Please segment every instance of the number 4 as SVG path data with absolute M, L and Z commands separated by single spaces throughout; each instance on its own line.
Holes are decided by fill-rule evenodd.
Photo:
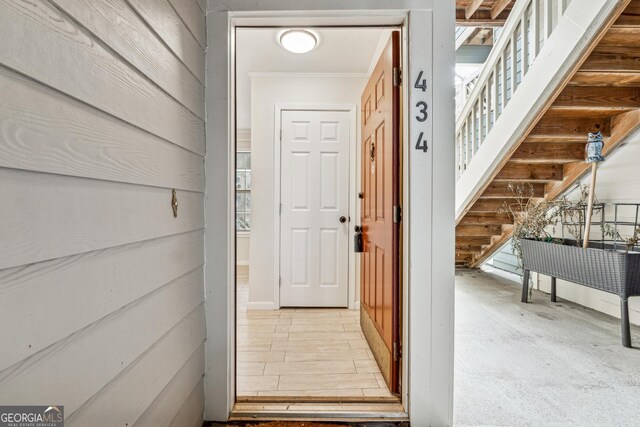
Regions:
M 416 150 L 421 150 L 426 153 L 427 151 L 428 153 L 428 143 L 426 139 L 423 140 L 424 134 L 424 132 L 420 132 L 418 140 L 415 147 Z
M 423 74 L 423 71 L 420 71 L 415 83 L 414 87 L 417 89 L 421 89 L 424 93 L 425 92 L 427 88 L 427 84 L 426 79 L 424 79 L 422 78 Z

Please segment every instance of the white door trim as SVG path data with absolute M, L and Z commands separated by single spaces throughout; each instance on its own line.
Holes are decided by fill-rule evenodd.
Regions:
M 274 256 L 273 262 L 274 268 L 274 305 L 276 309 L 280 309 L 280 242 L 281 238 L 280 231 L 280 220 L 281 186 L 280 178 L 281 170 L 281 145 L 282 111 L 327 111 L 348 112 L 350 129 L 349 144 L 349 163 L 350 167 L 349 188 L 349 215 L 353 220 L 349 223 L 350 231 L 356 217 L 356 204 L 354 195 L 356 190 L 357 148 L 359 144 L 357 129 L 358 125 L 357 116 L 357 105 L 353 104 L 276 104 L 274 113 L 275 117 L 274 136 L 274 149 L 273 154 L 274 164 L 273 179 L 274 197 L 273 228 L 274 232 L 273 236 L 274 244 L 273 252 Z M 352 310 L 355 306 L 355 268 L 356 258 L 350 245 L 348 264 L 349 275 L 348 296 L 348 307 Z
M 453 82 L 454 56 L 455 3 L 436 0 L 306 0 L 209 0 L 207 11 L 208 44 L 206 58 L 207 72 L 206 97 L 207 111 L 206 130 L 207 152 L 205 160 L 206 184 L 205 209 L 205 301 L 207 332 L 205 378 L 205 420 L 226 421 L 235 403 L 235 252 L 234 244 L 235 92 L 235 27 L 242 25 L 262 26 L 365 25 L 374 26 L 403 25 L 403 138 L 404 206 L 403 229 L 403 293 L 404 297 L 403 364 L 403 402 L 413 424 L 422 426 L 451 425 L 453 416 L 453 339 L 454 257 L 454 119 Z M 423 71 L 428 83 L 429 119 L 420 125 L 414 121 L 416 96 L 412 83 L 417 78 L 416 71 Z M 414 150 L 415 142 L 410 140 L 421 128 L 431 143 L 427 154 Z

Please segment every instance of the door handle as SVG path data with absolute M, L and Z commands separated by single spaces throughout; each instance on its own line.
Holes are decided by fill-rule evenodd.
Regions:
M 341 223 L 345 223 L 346 222 L 346 218 L 345 216 L 341 216 L 339 219 L 340 224 Z

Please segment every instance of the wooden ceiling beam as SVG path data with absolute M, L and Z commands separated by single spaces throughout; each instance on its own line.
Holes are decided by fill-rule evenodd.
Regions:
M 584 107 L 594 109 L 627 108 L 640 108 L 640 88 L 630 87 L 599 87 L 577 86 L 566 86 L 554 102 L 553 105 L 559 107 L 579 109 Z
M 492 19 L 494 19 L 502 14 L 507 7 L 508 6 L 512 3 L 512 0 L 497 0 L 494 4 L 491 10 L 491 14 L 490 15 Z
M 579 143 L 559 143 L 555 142 L 541 143 L 523 143 L 518 147 L 510 159 L 511 162 L 536 163 L 557 163 L 562 164 L 575 162 L 584 160 L 585 154 L 584 154 L 586 139 L 586 135 L 583 135 L 583 141 Z
M 604 53 L 597 52 L 591 55 L 587 61 L 583 65 L 579 71 L 584 71 L 617 73 L 640 74 L 640 48 L 635 48 L 637 52 L 627 54 L 621 51 L 626 50 L 612 47 L 610 52 Z M 610 81 L 615 82 L 613 76 Z
M 481 198 L 516 198 L 517 196 L 514 192 L 513 183 L 507 182 L 492 182 L 481 195 Z M 544 197 L 545 184 L 541 183 L 531 184 L 531 192 L 527 186 L 527 195 L 531 197 Z
M 456 228 L 456 236 L 473 236 L 490 237 L 494 235 L 498 235 L 502 234 L 502 226 L 498 225 L 458 225 Z
M 470 266 L 473 268 L 477 268 L 487 259 L 492 255 L 500 248 L 511 238 L 513 229 L 509 228 L 504 230 L 506 231 L 498 238 L 493 241 L 491 246 L 485 247 L 481 253 L 475 256 L 473 262 Z
M 617 86 L 640 87 L 640 73 L 617 72 L 587 71 L 579 71 L 574 75 L 568 85 L 587 86 Z
M 587 107 L 581 107 L 579 108 L 570 106 L 555 106 L 551 105 L 545 113 L 546 116 L 561 117 L 603 117 L 601 116 L 613 117 L 634 110 L 634 108 L 626 107 L 613 107 L 605 109 L 594 107 L 593 108 Z
M 475 14 L 478 9 L 482 4 L 484 0 L 471 0 L 471 1 L 465 10 L 465 19 L 469 19 Z
M 469 19 L 466 18 L 464 8 L 458 8 L 456 11 L 456 25 L 461 26 L 503 26 L 510 12 L 506 11 L 496 18 L 492 20 L 490 10 L 480 9 Z
M 516 203 L 515 199 L 511 198 L 504 199 L 494 198 L 479 198 L 471 207 L 468 212 L 468 214 L 479 213 L 494 213 L 492 214 L 500 213 L 500 211 L 508 206 L 515 207 Z M 507 221 L 508 224 L 511 221 Z
M 549 117 L 545 115 L 530 132 L 527 138 L 533 139 L 537 137 L 549 137 L 555 140 L 564 140 L 565 137 L 574 138 L 579 138 L 580 141 L 585 141 L 589 132 L 601 131 L 604 137 L 609 137 L 611 130 L 611 119 L 608 117 L 589 118 L 581 117 L 566 117 L 561 119 L 554 117 Z
M 640 28 L 626 27 L 614 28 L 610 28 L 601 40 L 597 48 L 597 50 L 603 47 L 619 46 L 628 47 L 640 47 Z
M 619 27 L 633 27 L 640 28 L 640 0 L 632 0 L 615 22 L 613 26 L 614 28 Z
M 506 214 L 500 214 L 493 212 L 471 212 L 464 216 L 459 225 L 502 225 L 507 224 L 512 222 L 512 219 Z
M 504 181 L 517 183 L 521 182 L 542 183 L 553 181 L 561 181 L 563 178 L 563 166 L 556 164 L 538 164 L 516 163 L 508 162 L 498 174 L 495 179 L 497 182 Z
M 474 255 L 480 253 L 484 249 L 480 246 L 458 245 L 456 245 L 455 252 L 457 254 L 462 254 L 460 255 L 469 254 Z
M 491 243 L 491 236 L 460 236 L 456 238 L 456 244 L 462 244 L 477 245 L 481 246 L 483 245 L 487 245 Z

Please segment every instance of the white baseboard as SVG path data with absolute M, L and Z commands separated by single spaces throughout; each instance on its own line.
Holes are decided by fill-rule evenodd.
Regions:
M 247 310 L 277 310 L 280 308 L 275 306 L 274 302 L 248 302 L 247 305 Z

